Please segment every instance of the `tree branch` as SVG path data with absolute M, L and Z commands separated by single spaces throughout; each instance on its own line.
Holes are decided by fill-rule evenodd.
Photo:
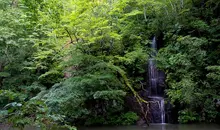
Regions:
M 66 27 L 65 30 L 70 38 L 71 42 L 70 40 L 70 43 L 73 43 L 73 39 L 68 29 Z M 76 40 L 78 41 L 77 38 Z

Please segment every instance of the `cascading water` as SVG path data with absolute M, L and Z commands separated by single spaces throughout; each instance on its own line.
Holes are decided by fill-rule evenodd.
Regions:
M 159 84 L 162 84 L 159 82 L 163 82 L 164 76 L 165 75 L 161 72 L 157 70 L 156 65 L 156 61 L 154 57 L 156 56 L 157 50 L 157 46 L 156 37 L 154 37 L 152 42 L 151 47 L 153 51 L 151 54 L 151 57 L 148 62 L 148 68 L 149 86 L 150 95 L 148 98 L 153 102 L 151 103 L 150 103 L 151 121 L 153 123 L 165 123 L 165 107 L 164 100 L 163 96 L 164 94 L 163 90 Z

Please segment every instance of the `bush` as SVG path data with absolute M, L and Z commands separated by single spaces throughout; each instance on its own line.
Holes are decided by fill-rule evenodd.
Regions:
M 179 116 L 178 121 L 181 123 L 185 123 L 183 124 L 187 123 L 190 123 L 199 121 L 199 115 L 195 112 L 191 110 L 187 109 L 180 111 L 179 112 Z
M 122 114 L 121 118 L 123 122 L 122 124 L 125 125 L 131 125 L 135 123 L 138 119 L 139 118 L 137 114 L 133 112 L 128 112 L 124 114 Z
M 139 117 L 138 117 L 136 113 L 132 112 L 125 112 L 127 113 L 123 113 L 118 116 L 117 114 L 108 115 L 107 117 L 101 116 L 92 117 L 88 119 L 87 120 L 85 124 L 88 125 L 131 125 L 135 124 Z

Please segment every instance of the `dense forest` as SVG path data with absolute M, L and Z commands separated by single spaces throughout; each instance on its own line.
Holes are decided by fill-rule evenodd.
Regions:
M 153 50 L 149 47 L 154 36 L 159 43 L 156 59 L 158 68 L 166 74 L 165 90 L 166 102 L 170 102 L 177 112 L 176 122 L 181 123 L 208 122 L 217 122 L 220 118 L 220 0 L 215 0 L 0 0 L 0 116 L 0 123 L 12 125 L 18 127 L 23 127 L 28 124 L 40 125 L 43 129 L 50 125 L 61 125 L 75 130 L 74 126 L 107 125 L 134 125 L 142 116 L 128 107 L 126 97 L 134 96 L 140 105 L 150 103 L 139 95 L 139 91 L 148 87 L 147 70 L 148 60 L 151 56 Z

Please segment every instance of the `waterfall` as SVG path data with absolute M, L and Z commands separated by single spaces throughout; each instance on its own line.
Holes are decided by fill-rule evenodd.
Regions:
M 155 57 L 157 53 L 157 46 L 156 37 L 154 37 L 152 41 L 151 47 L 152 51 L 151 56 L 148 62 L 148 71 L 149 87 L 150 95 L 148 98 L 155 103 L 150 103 L 151 118 L 152 118 L 151 122 L 154 123 L 165 123 L 165 105 L 163 96 L 164 94 L 163 90 L 160 85 L 161 79 L 163 80 L 164 79 L 164 75 L 159 71 L 157 70 L 156 66 L 156 62 Z
M 161 123 L 165 123 L 165 110 L 164 106 L 165 106 L 164 102 L 164 98 L 162 98 L 160 102 L 161 116 Z

